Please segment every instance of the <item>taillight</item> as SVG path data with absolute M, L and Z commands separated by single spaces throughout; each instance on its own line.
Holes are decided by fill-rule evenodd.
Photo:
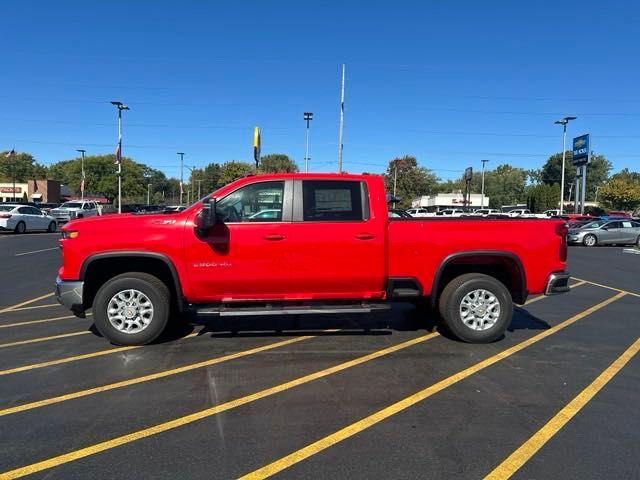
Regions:
M 566 223 L 563 222 L 556 225 L 555 233 L 561 238 L 560 250 L 559 254 L 561 262 L 566 262 L 567 258 L 567 243 L 568 227 Z
M 0 214 L 0 218 L 6 219 L 11 218 L 12 215 L 10 214 Z

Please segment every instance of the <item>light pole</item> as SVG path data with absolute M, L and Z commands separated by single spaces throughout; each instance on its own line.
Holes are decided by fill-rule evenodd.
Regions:
M 309 154 L 309 133 L 310 123 L 313 119 L 313 112 L 304 112 L 304 117 L 303 117 L 306 122 L 305 142 L 306 146 L 305 155 L 305 172 L 309 172 L 309 163 L 310 159 Z
M 184 152 L 177 152 L 177 153 L 180 157 L 180 205 L 184 204 L 183 203 L 183 175 L 184 163 L 183 159 L 184 155 Z
M 197 179 L 196 181 L 198 184 L 198 199 L 202 198 L 201 195 L 201 184 L 203 180 L 201 179 Z
M 554 124 L 558 124 L 563 126 L 562 143 L 562 157 L 561 180 L 560 205 L 559 212 L 561 216 L 563 214 L 564 204 L 565 163 L 566 153 L 566 138 L 567 124 L 572 120 L 574 120 L 578 117 L 574 116 L 567 116 L 562 119 L 554 122 Z
M 122 213 L 122 144 L 122 111 L 130 108 L 119 101 L 111 101 L 111 104 L 115 106 L 118 110 L 118 146 L 116 152 L 116 162 L 118 166 L 117 177 L 118 175 L 118 213 Z
M 394 164 L 394 174 L 393 191 L 393 195 L 394 199 L 393 206 L 394 210 L 396 207 L 396 202 L 395 202 L 397 186 L 397 161 L 395 161 Z
M 482 164 L 481 188 L 481 208 L 484 208 L 484 198 L 485 178 L 485 164 L 490 160 L 481 160 Z
M 148 183 L 147 186 L 147 205 L 150 205 L 150 191 L 152 184 L 153 183 Z
M 16 185 L 16 174 L 15 155 L 15 149 L 13 149 L 5 155 L 10 161 L 13 157 L 12 168 L 13 189 L 12 192 L 12 201 L 15 201 Z
M 81 153 L 81 182 L 80 186 L 81 194 L 81 200 L 85 199 L 84 198 L 85 182 L 85 178 L 84 161 L 86 150 L 82 149 L 77 149 L 76 151 L 80 153 Z
M 345 85 L 345 64 L 342 64 L 341 91 L 340 114 L 339 130 L 338 147 L 338 173 L 342 173 L 343 153 L 343 141 L 344 119 L 344 107 Z

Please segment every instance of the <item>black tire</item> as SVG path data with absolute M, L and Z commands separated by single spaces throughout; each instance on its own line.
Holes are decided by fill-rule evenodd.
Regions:
M 156 277 L 146 273 L 138 272 L 129 272 L 114 277 L 101 286 L 96 295 L 93 304 L 93 316 L 95 325 L 99 332 L 113 343 L 119 345 L 145 345 L 156 339 L 166 328 L 170 312 L 170 292 L 167 286 Z M 116 294 L 127 289 L 134 289 L 144 294 L 149 300 L 153 308 L 153 313 L 150 321 L 147 326 L 135 333 L 128 333 L 118 330 L 109 320 L 107 312 L 109 303 Z
M 583 245 L 587 247 L 593 247 L 597 245 L 597 238 L 594 234 L 589 234 L 584 236 L 583 241 Z
M 48 227 L 47 230 L 48 233 L 55 233 L 57 230 L 57 223 L 55 222 L 51 222 Z
M 491 342 L 503 336 L 512 319 L 513 311 L 513 303 L 510 292 L 503 283 L 493 277 L 477 273 L 468 273 L 455 278 L 445 287 L 439 300 L 439 310 L 447 330 L 457 338 L 463 341 L 471 343 L 486 343 Z M 498 317 L 491 326 L 483 330 L 477 330 L 467 324 L 461 316 L 460 310 L 463 299 L 469 294 L 480 289 L 485 290 L 496 299 L 499 307 Z
M 18 234 L 22 234 L 26 232 L 26 225 L 23 221 L 19 221 L 14 230 L 14 232 Z

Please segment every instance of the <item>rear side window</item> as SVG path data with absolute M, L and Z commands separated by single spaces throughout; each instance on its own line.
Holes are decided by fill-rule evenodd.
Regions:
M 361 221 L 365 218 L 363 206 L 363 194 L 361 183 L 356 181 L 303 181 L 303 221 Z

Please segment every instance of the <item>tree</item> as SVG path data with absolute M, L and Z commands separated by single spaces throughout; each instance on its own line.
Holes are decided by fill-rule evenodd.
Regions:
M 595 199 L 596 187 L 601 185 L 608 179 L 609 173 L 612 168 L 611 162 L 601 155 L 593 155 L 591 161 L 587 167 L 586 192 L 586 199 Z M 539 177 L 541 182 L 549 185 L 560 184 L 561 180 L 562 153 L 557 153 L 549 158 L 542 168 Z M 569 201 L 568 191 L 571 185 L 575 182 L 576 170 L 572 163 L 572 151 L 567 151 L 565 163 L 565 199 Z
M 245 162 L 233 160 L 235 161 L 226 162 L 220 166 L 220 174 L 217 187 L 220 187 L 225 185 L 254 172 L 255 168 L 252 164 Z
M 604 206 L 616 210 L 632 211 L 640 206 L 640 173 L 632 172 L 626 169 L 614 175 L 611 178 L 600 190 L 599 198 Z
M 193 170 L 188 181 L 189 183 L 193 182 L 193 184 L 197 189 L 197 181 L 201 181 L 201 193 L 202 195 L 210 193 L 216 190 L 219 186 L 221 171 L 221 166 L 216 163 L 209 163 L 203 168 Z
M 280 154 L 279 153 L 262 156 L 260 160 L 259 173 L 294 173 L 299 171 L 298 167 L 294 161 L 289 158 L 286 154 Z
M 0 153 L 0 181 L 12 182 L 15 174 L 15 181 L 23 183 L 29 180 L 47 178 L 47 168 L 37 163 L 31 154 L 24 152 L 16 152 L 12 154 L 6 151 Z
M 412 156 L 406 155 L 404 156 L 395 158 L 390 161 L 385 176 L 385 183 L 388 192 L 393 192 L 394 180 L 394 175 L 396 178 L 396 196 L 400 198 L 398 205 L 401 208 L 406 208 L 411 206 L 411 201 L 417 197 L 437 192 L 439 178 L 430 170 L 423 167 L 419 167 L 416 158 Z
M 557 209 L 559 205 L 560 195 L 560 189 L 558 184 L 551 185 L 541 184 L 530 186 L 527 190 L 527 206 L 530 211 L 534 213 L 541 213 L 547 210 L 553 209 Z

